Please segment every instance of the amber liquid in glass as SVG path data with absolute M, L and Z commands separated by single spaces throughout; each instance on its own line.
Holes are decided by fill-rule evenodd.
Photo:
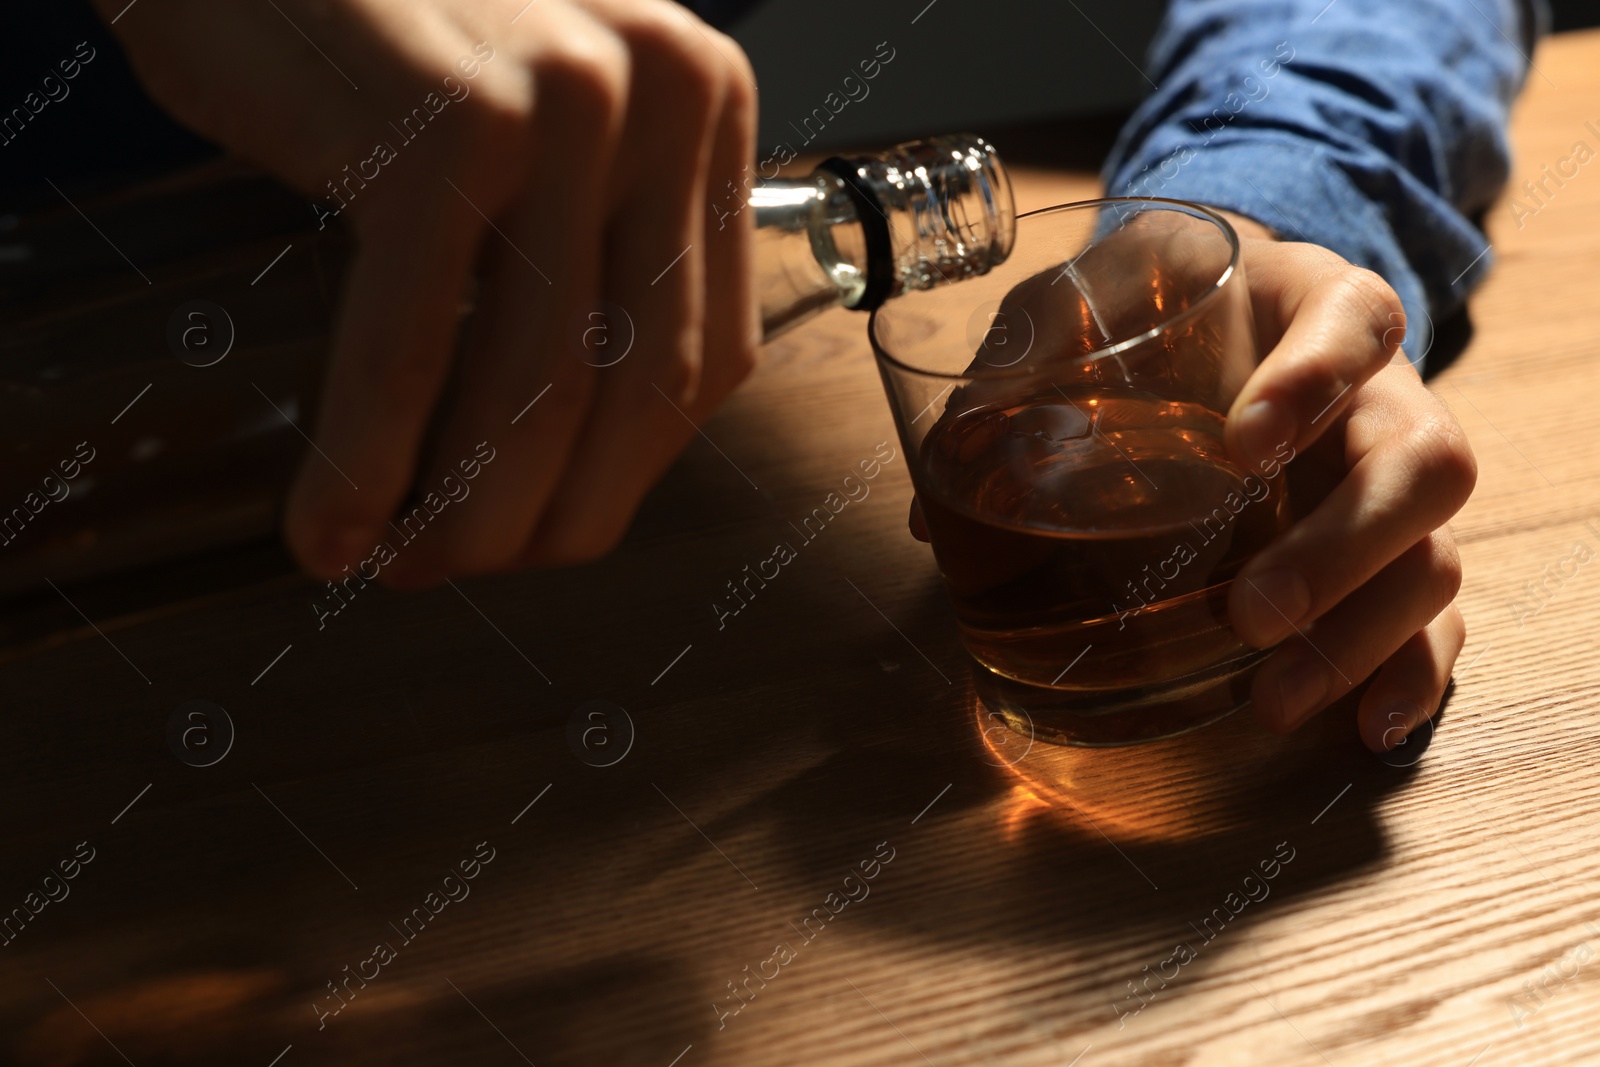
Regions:
M 982 667 L 976 676 L 983 700 L 1019 727 L 1079 743 L 1118 744 L 1209 721 L 1244 701 L 1240 689 L 1217 684 L 1242 674 L 1265 654 L 1241 643 L 1225 623 L 1229 584 L 1245 561 L 1273 538 L 1287 522 L 1282 470 L 1254 474 L 1235 465 L 1224 452 L 1222 416 L 1199 404 L 1176 402 L 1128 388 L 1048 387 L 1032 397 L 945 415 L 923 442 L 919 495 L 930 537 L 969 650 Z M 1205 691 L 1205 707 L 1183 707 L 1183 693 Z M 1144 690 L 1159 690 L 1168 698 L 1152 708 Z

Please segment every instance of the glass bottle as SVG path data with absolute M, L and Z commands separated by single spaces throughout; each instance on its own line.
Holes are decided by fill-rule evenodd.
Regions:
M 868 312 L 903 292 L 932 288 L 986 272 L 1009 255 L 1015 231 L 1014 205 L 1008 177 L 993 146 L 975 135 L 962 134 L 912 141 L 874 155 L 830 158 L 805 178 L 765 180 L 750 190 L 748 204 L 755 212 L 757 290 L 766 340 L 835 305 Z
M 304 199 L 238 162 L 224 161 L 130 188 L 44 201 L 40 210 L 0 215 L 0 600 L 0 651 L 83 623 L 51 586 L 68 590 L 85 614 L 99 619 L 257 582 L 293 570 L 276 538 L 281 504 L 315 425 L 316 403 L 352 238 L 338 226 L 318 229 Z M 1015 222 L 1009 181 L 992 147 L 979 137 L 960 135 L 909 142 L 879 154 L 827 160 L 806 178 L 755 181 L 720 210 L 754 213 L 756 287 L 768 339 L 833 305 L 868 310 L 897 295 L 984 273 L 1009 254 Z

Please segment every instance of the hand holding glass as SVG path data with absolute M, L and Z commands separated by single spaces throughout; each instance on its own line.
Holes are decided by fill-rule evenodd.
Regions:
M 1225 219 L 1203 207 L 1155 199 L 1117 199 L 1062 206 L 1019 217 L 1014 251 L 1005 263 L 962 285 L 909 294 L 873 313 L 870 335 L 913 475 L 920 513 L 951 596 L 982 700 L 1014 727 L 1057 742 L 1093 745 L 1121 744 L 1169 736 L 1214 720 L 1247 704 L 1252 670 L 1269 653 L 1241 643 L 1226 622 L 1229 584 L 1242 565 L 1289 523 L 1282 467 L 1295 455 L 1289 442 L 1251 471 L 1236 465 L 1223 446 L 1224 415 L 1257 362 L 1251 312 L 1236 235 Z

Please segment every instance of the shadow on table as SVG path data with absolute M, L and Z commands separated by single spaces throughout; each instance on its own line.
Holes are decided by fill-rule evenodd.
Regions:
M 930 583 L 915 608 L 896 612 L 906 642 L 928 650 L 953 678 L 954 686 L 919 686 L 926 704 L 904 693 L 910 678 L 876 677 L 813 705 L 831 756 L 702 827 L 711 839 L 721 841 L 752 821 L 776 826 L 770 838 L 791 867 L 784 880 L 814 886 L 817 905 L 874 841 L 887 841 L 897 855 L 854 920 L 876 936 L 922 944 L 980 945 L 1000 963 L 1049 947 L 1078 962 L 1072 988 L 1051 997 L 1056 1024 L 1065 1031 L 1089 1030 L 1141 1009 L 1170 980 L 1192 981 L 1253 950 L 1248 931 L 1292 899 L 1327 890 L 1379 868 L 1389 853 L 1380 809 L 1414 777 L 1434 734 L 1429 728 L 1385 759 L 1366 751 L 1354 728 L 1354 693 L 1287 739 L 1262 732 L 1248 709 L 1181 738 L 1118 749 L 1083 749 L 1028 742 L 989 717 L 956 669 L 942 590 Z M 809 903 L 784 918 L 798 923 Z
M 1188 982 L 1249 941 L 1240 934 L 1283 902 L 1370 871 L 1387 853 L 1378 807 L 1415 772 L 1386 766 L 1358 747 L 1347 708 L 1280 742 L 1240 714 L 1181 739 L 1122 750 L 1010 749 L 976 708 L 938 574 L 904 527 L 907 497 L 890 495 L 818 540 L 724 630 L 705 603 L 784 523 L 711 452 L 680 466 L 669 500 L 640 521 L 648 535 L 596 567 L 472 583 L 427 595 L 364 594 L 366 607 L 252 692 L 228 644 L 262 609 L 225 608 L 128 632 L 128 652 L 165 682 L 129 699 L 126 678 L 65 672 L 66 650 L 0 670 L 35 705 L 0 758 L 11 796 L 40 814 L 18 871 L 46 870 L 66 836 L 91 825 L 105 856 L 9 951 L 17 968 L 0 979 L 0 1024 L 15 1062 L 63 1067 L 121 1061 L 77 1015 L 80 1008 L 139 1065 L 268 1061 L 292 1041 L 294 1062 L 485 1063 L 511 1041 L 534 1062 L 660 1065 L 691 1043 L 708 1053 L 719 1035 L 714 1001 L 884 841 L 895 857 L 841 920 L 874 938 L 987 952 L 1003 964 L 1043 948 L 1077 962 L 1073 985 L 1051 993 L 1048 1010 L 1063 1029 L 1114 1022 L 1111 1002 L 1225 909 L 1224 931 L 1183 972 Z M 312 1006 L 354 964 L 479 835 L 502 847 L 490 876 L 323 1031 Z M 177 696 L 223 698 L 248 730 L 233 756 L 204 771 L 179 764 L 160 742 Z M 576 699 L 615 698 L 639 728 L 633 753 L 611 768 L 584 766 L 566 734 Z M 764 483 L 787 446 L 723 422 L 716 437 L 757 443 L 738 454 Z M 563 684 L 548 687 L 508 645 L 529 648 Z M 105 821 L 148 781 L 157 788 L 114 828 Z M 709 525 L 697 516 L 728 514 L 730 500 L 749 502 L 738 524 Z M 1263 900 L 1238 906 L 1247 875 L 1271 888 Z M 517 826 L 510 821 L 549 782 L 555 789 Z M 695 653 L 660 671 L 692 639 Z

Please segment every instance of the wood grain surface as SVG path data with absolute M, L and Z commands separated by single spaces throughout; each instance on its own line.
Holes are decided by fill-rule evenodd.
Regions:
M 1389 765 L 1363 751 L 1337 713 L 1286 742 L 1264 737 L 1244 715 L 1178 741 L 1113 752 L 1047 748 L 985 729 L 930 554 L 905 531 L 910 484 L 900 455 L 720 629 L 712 604 L 885 441 L 898 450 L 859 317 L 837 312 L 772 344 L 761 372 L 706 428 L 647 504 L 624 548 L 601 564 L 399 595 L 370 587 L 319 631 L 308 581 L 125 625 L 0 666 L 6 712 L 0 749 L 0 915 L 53 895 L 0 949 L 0 1061 L 28 1065 L 741 1065 L 1504 1065 L 1600 1063 L 1600 951 L 1597 609 L 1600 487 L 1590 395 L 1600 396 L 1594 320 L 1600 264 L 1600 171 L 1588 167 L 1521 220 L 1502 204 L 1487 219 L 1498 267 L 1472 302 L 1473 340 L 1435 386 L 1467 426 L 1482 465 L 1478 492 L 1459 519 L 1469 636 L 1454 695 L 1427 749 Z M 1516 186 L 1568 155 L 1600 112 L 1600 34 L 1549 40 L 1515 117 Z M 174 710 L 194 699 L 221 705 L 237 731 L 223 759 L 203 768 L 179 762 L 167 737 Z M 1022 167 L 1017 188 L 1023 209 L 1093 195 L 1092 174 Z

